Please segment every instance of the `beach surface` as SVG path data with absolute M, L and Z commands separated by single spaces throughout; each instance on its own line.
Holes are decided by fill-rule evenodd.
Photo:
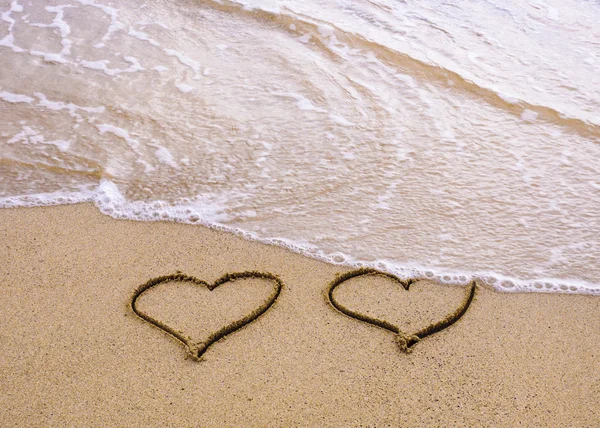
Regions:
M 534 293 L 503 294 L 478 286 L 473 304 L 456 324 L 417 343 L 410 354 L 401 353 L 390 332 L 347 317 L 331 307 L 327 299 L 327 284 L 348 268 L 326 264 L 277 247 L 264 245 L 208 228 L 165 222 L 139 222 L 115 220 L 102 214 L 91 203 L 67 206 L 0 210 L 0 416 L 3 426 L 324 426 L 340 427 L 359 426 L 554 426 L 591 427 L 600 424 L 600 297 Z M 226 273 L 258 270 L 278 275 L 284 284 L 278 299 L 260 318 L 212 345 L 198 362 L 186 357 L 185 345 L 133 314 L 131 300 L 136 289 L 151 278 L 179 271 L 211 283 Z M 244 279 L 224 284 L 213 291 L 188 283 L 164 283 L 139 296 L 140 309 L 198 341 L 259 306 L 272 290 L 271 282 L 258 279 Z M 352 308 L 385 319 L 409 333 L 442 318 L 462 301 L 466 288 L 418 282 L 407 292 L 383 277 L 366 277 L 347 282 L 336 291 L 336 297 Z M 418 242 L 397 244 L 419 246 Z

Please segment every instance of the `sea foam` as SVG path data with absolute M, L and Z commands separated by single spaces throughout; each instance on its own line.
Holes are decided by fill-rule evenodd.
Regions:
M 193 225 L 201 225 L 217 230 L 234 234 L 248 240 L 281 247 L 294 252 L 332 264 L 347 267 L 369 267 L 393 274 L 401 278 L 413 278 L 424 279 L 451 285 L 466 285 L 473 280 L 501 292 L 554 292 L 570 294 L 579 294 L 600 295 L 600 285 L 574 279 L 538 278 L 530 280 L 524 280 L 493 272 L 474 272 L 454 270 L 442 270 L 419 265 L 414 263 L 402 264 L 388 260 L 364 261 L 340 252 L 328 253 L 306 241 L 296 241 L 280 237 L 266 237 L 238 228 L 228 226 L 227 205 L 214 195 L 207 195 L 175 202 L 157 201 L 148 202 L 138 201 L 128 201 L 113 182 L 103 179 L 96 189 L 86 189 L 79 192 L 63 192 L 0 198 L 0 208 L 32 207 L 87 203 L 93 203 L 102 213 L 119 220 L 151 221 L 170 221 Z

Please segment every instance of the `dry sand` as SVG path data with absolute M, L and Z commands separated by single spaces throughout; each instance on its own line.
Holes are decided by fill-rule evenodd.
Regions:
M 1 426 L 342 426 L 553 426 L 592 427 L 600 425 L 600 297 L 547 294 L 501 294 L 480 287 L 467 314 L 453 326 L 418 343 L 411 354 L 401 354 L 391 333 L 346 317 L 330 307 L 325 296 L 327 285 L 342 268 L 202 227 L 167 223 L 145 223 L 113 220 L 87 205 L 0 210 L 0 414 Z M 279 274 L 285 285 L 276 303 L 261 318 L 214 344 L 198 362 L 185 358 L 184 345 L 136 316 L 129 306 L 134 289 L 151 278 L 179 270 L 211 282 L 227 272 L 258 270 Z M 242 280 L 223 285 L 213 292 L 188 284 L 164 283 L 141 297 L 139 307 L 197 339 L 250 310 L 269 294 L 270 283 L 259 280 Z M 406 332 L 442 317 L 462 300 L 465 289 L 420 282 L 407 293 L 384 278 L 368 277 L 343 284 L 335 293 L 346 304 L 398 324 Z

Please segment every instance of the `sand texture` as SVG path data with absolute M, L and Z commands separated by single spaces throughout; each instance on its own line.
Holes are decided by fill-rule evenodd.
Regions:
M 502 294 L 480 287 L 465 315 L 456 324 L 417 343 L 409 354 L 401 352 L 391 332 L 353 319 L 333 309 L 327 298 L 328 283 L 348 268 L 329 265 L 287 251 L 202 227 L 168 223 L 146 223 L 114 220 L 99 213 L 92 205 L 0 210 L 0 419 L 2 426 L 36 427 L 41 426 L 175 426 L 230 427 L 301 426 L 317 427 L 392 426 L 551 426 L 594 427 L 600 425 L 600 297 L 547 294 Z M 179 271 L 212 284 L 226 273 L 253 271 L 277 274 L 284 286 L 271 307 L 259 318 L 211 345 L 198 362 L 188 356 L 184 343 L 138 317 L 130 306 L 135 290 L 150 279 Z M 273 290 L 272 280 L 248 278 L 225 282 L 214 290 L 191 282 L 163 282 L 139 296 L 138 308 L 191 340 L 201 344 L 211 333 L 248 315 L 265 301 Z M 463 301 L 466 289 L 419 281 L 407 291 L 385 277 L 369 276 L 349 280 L 335 289 L 336 298 L 346 306 L 395 325 L 408 334 L 444 318 Z

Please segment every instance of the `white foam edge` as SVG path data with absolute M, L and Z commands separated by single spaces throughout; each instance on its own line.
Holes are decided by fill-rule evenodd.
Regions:
M 95 189 L 90 188 L 77 192 L 57 192 L 15 196 L 0 198 L 0 208 L 50 206 L 83 203 L 92 203 L 104 214 L 116 219 L 143 221 L 170 221 L 187 224 L 200 225 L 213 229 L 230 233 L 248 240 L 281 247 L 293 252 L 331 264 L 353 268 L 367 267 L 390 273 L 404 279 L 411 278 L 423 279 L 450 285 L 465 285 L 474 280 L 501 292 L 513 293 L 518 292 L 530 292 L 595 295 L 600 296 L 600 285 L 576 279 L 545 278 L 521 279 L 489 271 L 471 272 L 454 271 L 450 269 L 429 268 L 413 263 L 403 263 L 387 260 L 364 261 L 339 252 L 327 253 L 317 247 L 306 242 L 301 243 L 286 238 L 276 237 L 261 237 L 254 233 L 226 225 L 219 221 L 226 221 L 226 216 L 220 213 L 224 207 L 219 205 L 207 205 L 202 207 L 188 204 L 175 205 L 161 201 L 127 201 L 114 183 L 103 178 Z
M 5 208 L 34 207 L 64 205 L 93 202 L 96 195 L 96 189 L 86 189 L 81 191 L 73 192 L 59 191 L 53 192 L 33 194 L 12 196 L 8 197 L 0 197 L 0 209 Z

